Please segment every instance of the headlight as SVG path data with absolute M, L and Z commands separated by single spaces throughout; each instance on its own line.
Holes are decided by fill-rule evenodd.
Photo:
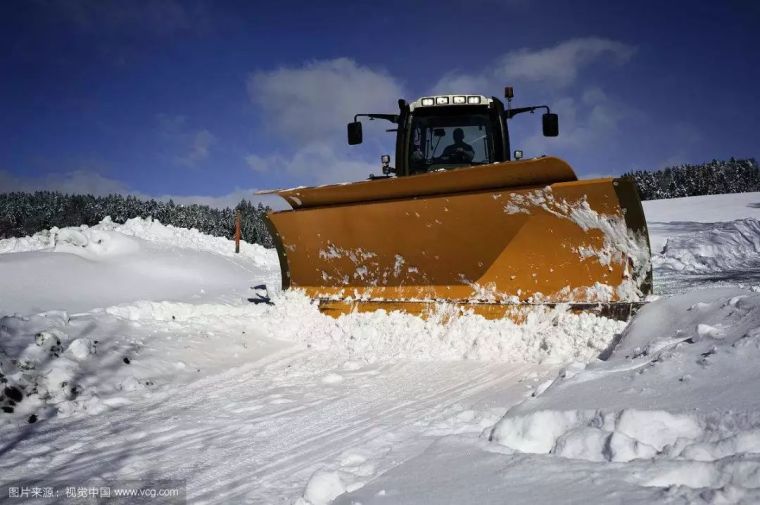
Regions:
M 436 104 L 439 105 L 445 105 L 449 104 L 449 97 L 445 96 L 438 96 L 440 97 L 436 97 Z
M 456 104 L 465 104 L 466 102 L 466 97 L 464 96 L 454 96 L 453 99 L 453 103 Z
M 470 104 L 480 104 L 481 100 L 482 99 L 478 96 L 468 96 L 467 99 L 467 103 Z
M 424 106 L 431 106 L 435 103 L 433 98 L 424 98 L 421 100 L 421 104 Z

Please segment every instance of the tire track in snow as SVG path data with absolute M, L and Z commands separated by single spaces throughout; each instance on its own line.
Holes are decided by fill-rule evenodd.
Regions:
M 0 469 L 8 478 L 55 474 L 57 479 L 122 478 L 188 478 L 188 498 L 195 502 L 238 502 L 271 503 L 299 496 L 312 471 L 336 458 L 344 451 L 376 441 L 394 448 L 394 458 L 405 456 L 404 444 L 419 444 L 428 425 L 451 414 L 451 407 L 459 403 L 473 405 L 482 393 L 509 386 L 531 366 L 473 362 L 425 362 L 403 361 L 362 366 L 359 370 L 340 369 L 344 361 L 332 353 L 289 346 L 252 362 L 194 379 L 183 384 L 169 383 L 167 391 L 154 391 L 148 398 L 130 397 L 133 402 L 128 408 L 107 411 L 93 417 L 77 416 L 34 425 L 34 444 L 23 441 L 0 462 Z M 325 374 L 338 372 L 344 381 L 334 384 L 321 383 Z M 193 324 L 188 327 L 189 334 L 196 331 Z M 296 405 L 281 402 L 292 400 Z
M 422 417 L 427 417 L 431 420 L 403 437 L 407 438 L 422 435 L 426 426 L 439 418 L 447 408 L 497 384 L 503 384 L 509 377 L 503 375 L 503 365 L 497 374 L 494 370 L 487 370 L 475 376 L 460 381 L 452 386 L 445 374 L 441 374 L 440 383 L 450 386 L 443 389 L 436 389 L 434 393 L 422 398 L 399 403 L 390 396 L 381 395 L 397 406 L 383 411 L 379 417 L 372 411 L 378 407 L 373 402 L 368 404 L 366 409 L 347 423 L 342 416 L 343 412 L 338 405 L 333 405 L 338 420 L 342 421 L 339 427 L 320 432 L 314 437 L 314 429 L 321 430 L 320 425 L 309 430 L 306 436 L 300 437 L 300 443 L 289 443 L 279 452 L 269 454 L 266 459 L 272 462 L 258 467 L 249 477 L 265 480 L 274 485 L 283 479 L 292 481 L 297 474 L 302 479 L 307 478 L 320 464 L 335 458 L 343 452 L 351 448 L 364 445 L 380 437 L 405 432 Z M 512 378 L 519 376 L 521 371 L 519 365 L 516 371 L 511 374 Z M 417 398 L 418 392 L 406 391 Z M 325 419 L 334 417 L 326 414 Z

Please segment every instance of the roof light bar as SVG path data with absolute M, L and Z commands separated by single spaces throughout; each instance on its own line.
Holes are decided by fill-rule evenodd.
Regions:
M 417 106 L 422 106 L 426 107 L 433 106 L 462 105 L 478 105 L 490 102 L 484 96 L 470 95 L 439 95 L 420 98 L 418 102 L 416 102 Z

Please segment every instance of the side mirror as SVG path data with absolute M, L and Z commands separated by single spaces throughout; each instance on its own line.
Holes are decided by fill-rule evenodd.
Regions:
M 543 135 L 547 137 L 554 137 L 558 136 L 559 132 L 558 119 L 558 115 L 554 113 L 546 113 L 542 115 L 542 123 Z
M 355 121 L 347 124 L 347 128 L 348 144 L 353 145 L 361 144 L 363 140 L 362 125 L 360 121 Z
M 445 129 L 441 128 L 435 128 L 433 131 L 434 136 L 437 137 L 444 137 L 446 134 Z

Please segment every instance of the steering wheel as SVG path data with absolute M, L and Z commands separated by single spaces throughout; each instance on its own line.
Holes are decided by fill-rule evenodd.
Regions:
M 439 159 L 450 162 L 463 163 L 468 163 L 472 161 L 472 157 L 469 156 L 467 152 L 463 150 L 458 150 L 453 152 L 448 155 L 443 156 Z

